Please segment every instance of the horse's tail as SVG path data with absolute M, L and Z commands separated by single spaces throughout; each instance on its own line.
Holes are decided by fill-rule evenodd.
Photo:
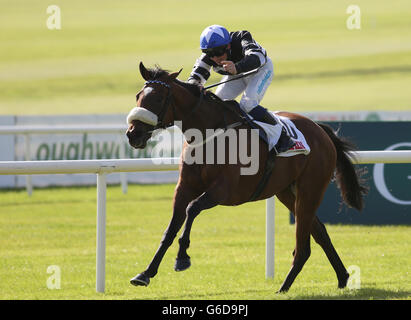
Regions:
M 361 178 L 362 173 L 357 171 L 351 161 L 348 152 L 356 150 L 356 147 L 349 141 L 341 137 L 338 137 L 331 127 L 325 124 L 317 124 L 325 131 L 332 141 L 336 149 L 337 153 L 336 178 L 337 186 L 339 187 L 343 201 L 348 205 L 361 211 L 363 207 L 363 196 L 369 191 Z

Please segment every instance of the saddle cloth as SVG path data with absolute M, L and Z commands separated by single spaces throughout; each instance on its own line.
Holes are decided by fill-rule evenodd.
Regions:
M 276 125 L 275 126 L 254 120 L 254 122 L 264 130 L 267 136 L 268 143 L 269 147 L 269 152 L 276 145 L 279 139 L 281 133 L 282 127 L 285 127 L 287 133 L 294 142 L 295 140 L 295 146 L 287 151 L 279 153 L 277 156 L 286 157 L 295 156 L 293 155 L 302 154 L 306 155 L 310 153 L 310 148 L 306 141 L 305 137 L 289 118 L 282 116 L 277 116 L 274 112 L 269 112 L 275 117 L 277 121 L 282 126 Z

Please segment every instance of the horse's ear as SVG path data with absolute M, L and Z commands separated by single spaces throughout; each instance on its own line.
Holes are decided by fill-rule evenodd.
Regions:
M 150 81 L 150 75 L 148 71 L 145 67 L 141 61 L 139 65 L 140 72 L 144 80 L 148 81 L 149 79 Z
M 183 69 L 181 69 L 177 72 L 172 73 L 168 76 L 174 80 L 175 79 L 176 79 Z

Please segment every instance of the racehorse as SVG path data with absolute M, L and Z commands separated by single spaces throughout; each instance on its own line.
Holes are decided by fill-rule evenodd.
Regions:
M 191 264 L 187 251 L 190 243 L 190 232 L 194 220 L 202 211 L 219 205 L 234 206 L 275 196 L 294 214 L 296 229 L 296 241 L 291 268 L 278 292 L 284 292 L 288 290 L 310 256 L 310 235 L 321 246 L 336 273 L 339 288 L 346 287 L 349 275 L 335 249 L 325 228 L 316 215 L 316 211 L 332 178 L 335 178 L 344 202 L 349 206 L 361 210 L 363 206 L 363 197 L 366 192 L 366 188 L 351 161 L 348 152 L 354 150 L 354 146 L 347 140 L 338 136 L 329 126 L 317 123 L 301 115 L 278 111 L 277 115 L 288 117 L 303 134 L 311 150 L 308 155 L 297 155 L 290 157 L 275 157 L 275 164 L 269 177 L 257 197 L 251 198 L 264 176 L 264 169 L 268 158 L 273 156 L 268 150 L 266 143 L 260 138 L 258 151 L 259 171 L 252 175 L 242 175 L 240 169 L 246 165 L 239 163 L 186 163 L 185 160 L 192 151 L 189 140 L 184 144 L 179 171 L 179 176 L 174 195 L 172 217 L 155 254 L 147 269 L 130 280 L 131 284 L 146 286 L 157 273 L 163 257 L 185 222 L 184 228 L 179 240 L 179 247 L 174 270 L 179 271 L 187 269 Z M 250 135 L 252 129 L 238 110 L 232 104 L 224 102 L 210 92 L 205 92 L 196 86 L 177 79 L 179 72 L 170 73 L 158 67 L 148 70 L 140 62 L 140 73 L 146 82 L 136 97 L 136 106 L 127 117 L 129 125 L 126 134 L 132 147 L 143 149 L 155 129 L 170 127 L 176 121 L 181 121 L 183 133 L 194 127 L 204 133 L 209 128 L 219 128 L 226 129 L 232 125 L 233 130 L 246 130 Z M 250 138 L 247 142 L 247 150 L 251 151 Z M 206 147 L 199 147 L 204 149 L 203 157 L 206 158 Z

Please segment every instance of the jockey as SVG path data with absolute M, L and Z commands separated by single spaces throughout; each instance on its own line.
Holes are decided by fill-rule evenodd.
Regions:
M 219 85 L 215 93 L 221 100 L 233 100 L 244 91 L 239 104 L 241 109 L 250 115 L 256 120 L 273 125 L 278 125 L 277 121 L 268 110 L 259 104 L 272 80 L 274 74 L 272 61 L 267 55 L 266 51 L 254 40 L 248 31 L 244 31 L 228 32 L 226 28 L 218 25 L 213 25 L 205 28 L 200 37 L 200 48 L 203 53 L 197 60 L 189 77 L 187 82 L 197 84 L 202 88 L 210 76 L 211 67 L 218 73 L 224 75 L 221 82 L 231 79 L 236 75 L 256 69 L 259 71 L 248 76 Z M 288 136 L 283 129 L 276 147 L 277 152 L 285 151 L 292 147 L 294 143 Z

